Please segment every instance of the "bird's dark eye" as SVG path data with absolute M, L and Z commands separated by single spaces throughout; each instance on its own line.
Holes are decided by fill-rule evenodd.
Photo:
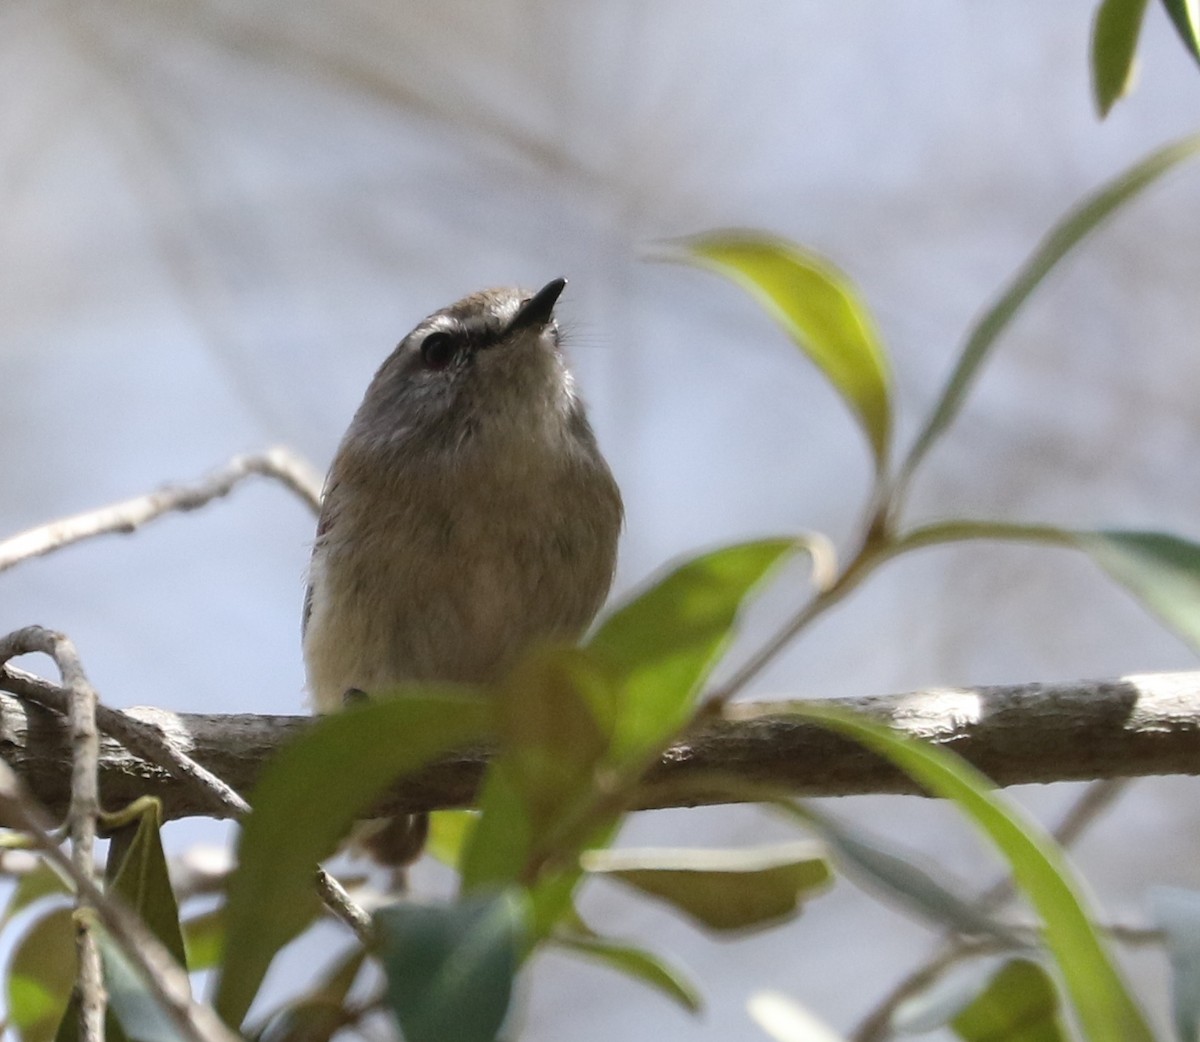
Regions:
M 454 339 L 449 333 L 442 331 L 435 331 L 428 334 L 421 343 L 420 351 L 423 364 L 429 370 L 441 370 L 446 368 L 453 359 L 455 352 L 455 344 Z

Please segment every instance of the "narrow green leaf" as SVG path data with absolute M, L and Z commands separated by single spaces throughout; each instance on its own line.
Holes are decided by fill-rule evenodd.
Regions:
M 809 843 L 796 843 L 744 850 L 669 849 L 655 850 L 596 850 L 587 852 L 581 860 L 588 873 L 602 874 L 673 905 L 704 926 L 719 931 L 738 930 L 771 925 L 798 912 L 803 900 L 827 888 L 833 876 L 820 850 Z
M 1107 115 L 1116 101 L 1125 96 L 1132 87 L 1135 75 L 1135 53 L 1148 0 L 1102 0 L 1094 17 L 1091 42 L 1091 66 L 1093 91 L 1096 105 L 1101 118 Z
M 167 862 L 161 839 L 161 805 L 155 800 L 146 802 L 136 824 L 132 824 L 122 831 L 130 834 L 124 854 L 112 875 L 109 889 L 121 897 L 129 908 L 135 911 L 181 966 L 185 965 L 185 949 L 179 922 L 178 906 L 170 880 Z M 121 845 L 115 836 L 113 850 L 119 850 Z
M 318 910 L 312 876 L 319 861 L 332 854 L 354 820 L 398 777 L 446 751 L 481 741 L 490 732 L 491 712 L 486 700 L 461 688 L 425 686 L 395 697 L 366 702 L 320 720 L 276 755 L 262 773 L 239 841 L 239 865 L 228 885 L 226 956 L 216 990 L 216 1009 L 234 1027 L 242 1021 L 276 952 L 309 924 Z
M 637 760 L 657 751 L 685 723 L 700 689 L 731 640 L 740 609 L 758 587 L 790 554 L 804 547 L 794 539 L 780 538 L 730 546 L 687 561 L 610 615 L 593 636 L 587 646 L 619 675 L 621 689 L 612 754 L 619 761 Z
M 886 353 L 868 309 L 847 277 L 825 259 L 784 240 L 747 230 L 703 235 L 668 244 L 663 259 L 679 260 L 715 271 L 747 290 L 811 359 L 847 403 L 868 437 L 878 471 L 883 471 L 888 453 L 892 422 L 890 390 L 891 378 Z
M 1153 153 L 1111 181 L 1069 213 L 1050 231 L 1007 288 L 971 330 L 951 376 L 901 470 L 901 480 L 906 481 L 939 437 L 957 417 L 995 342 L 1049 273 L 1074 247 L 1105 220 L 1178 163 L 1200 152 L 1200 134 L 1182 140 Z
M 967 1042 L 1066 1042 L 1069 1038 L 1062 1021 L 1057 994 L 1049 975 L 1038 963 L 1027 960 L 1014 960 L 1007 963 L 991 981 L 985 991 L 953 1019 L 952 1025 L 956 1033 Z
M 469 898 L 453 905 L 425 906 L 413 904 L 396 904 L 376 911 L 375 918 L 387 980 L 387 1001 L 407 1042 L 493 1042 L 504 1023 L 511 1000 L 513 983 L 526 937 L 526 915 L 522 899 L 511 891 L 492 896 Z
M 1173 1014 L 1178 1040 L 1193 1040 L 1200 1037 L 1200 893 L 1173 887 L 1154 887 L 1149 895 L 1153 921 L 1166 934 L 1166 947 L 1172 971 L 1171 992 Z
M 1009 863 L 1016 883 L 1042 917 L 1044 942 L 1056 960 L 1089 1042 L 1153 1042 L 1153 1036 L 1088 915 L 1066 858 L 1035 821 L 1025 818 L 1018 808 L 993 791 L 989 781 L 979 771 L 945 750 L 903 737 L 878 724 L 828 706 L 798 705 L 792 711 L 857 741 L 895 763 L 933 794 L 954 801 L 993 841 Z
M 1200 649 L 1200 544 L 1164 533 L 1123 531 L 1102 531 L 1093 533 L 1079 533 L 1075 536 L 1076 544 L 1090 555 L 1109 575 L 1137 597 L 1152 613 L 1196 648 Z
M 942 880 L 934 866 L 922 867 L 919 856 L 912 852 L 899 850 L 879 837 L 869 835 L 808 806 L 786 801 L 775 803 L 777 808 L 813 828 L 831 849 L 844 873 L 853 878 L 866 888 L 880 894 L 936 926 L 951 929 L 960 934 L 999 937 L 1018 947 L 1021 942 L 980 909 L 975 901 L 956 891 L 949 882 Z
M 1194 58 L 1200 61 L 1200 4 L 1195 0 L 1163 0 L 1164 6 L 1184 45 Z
M 181 926 L 186 954 L 186 964 L 189 971 L 194 972 L 211 969 L 219 965 L 223 956 L 225 935 L 225 911 L 222 905 L 205 912 L 194 916 L 182 922 Z
M 589 931 L 585 933 L 561 931 L 552 936 L 554 944 L 566 950 L 599 962 L 660 992 L 692 1014 L 699 1013 L 703 1007 L 702 997 L 695 985 L 676 968 L 671 966 L 658 956 L 634 945 L 599 936 Z
M 21 1042 L 51 1042 L 66 1009 L 76 975 L 75 928 L 71 908 L 61 907 L 51 911 L 34 923 L 17 944 L 10 963 L 7 983 L 8 1025 Z

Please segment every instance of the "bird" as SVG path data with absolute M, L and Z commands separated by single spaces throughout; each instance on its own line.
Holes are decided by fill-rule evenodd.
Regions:
M 565 357 L 555 307 L 567 282 L 559 277 L 533 293 L 512 287 L 483 290 L 433 313 L 411 331 L 379 367 L 338 447 L 325 482 L 303 609 L 303 650 L 308 687 L 315 712 L 326 713 L 408 682 L 434 681 L 488 685 L 499 681 L 529 647 L 543 641 L 575 641 L 584 633 L 608 596 L 625 515 L 619 488 L 601 452 Z M 420 855 L 428 824 L 427 814 L 390 818 L 360 843 L 381 864 L 402 867 Z

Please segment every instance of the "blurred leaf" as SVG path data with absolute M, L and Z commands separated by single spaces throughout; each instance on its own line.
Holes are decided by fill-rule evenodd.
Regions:
M 665 962 L 657 955 L 631 944 L 600 936 L 591 931 L 579 932 L 563 930 L 554 934 L 552 940 L 558 946 L 602 963 L 619 972 L 659 991 L 691 1013 L 699 1013 L 703 1005 L 702 997 L 695 985 L 678 970 Z
M 1149 898 L 1153 922 L 1166 934 L 1166 947 L 1172 971 L 1171 991 L 1174 1022 L 1179 1040 L 1193 1040 L 1200 1037 L 1200 892 L 1161 886 L 1150 890 Z
M 1185 46 L 1194 58 L 1200 61 L 1200 8 L 1197 4 L 1197 0 L 1163 0 L 1164 6 Z
M 225 931 L 225 911 L 222 905 L 183 921 L 181 925 L 188 970 L 192 972 L 212 969 L 220 964 L 224 949 Z
M 850 407 L 869 439 L 877 470 L 883 470 L 888 452 L 891 428 L 890 375 L 886 353 L 867 308 L 846 276 L 823 258 L 783 240 L 754 232 L 738 231 L 703 235 L 668 244 L 664 259 L 681 260 L 720 273 L 749 292 L 818 367 Z
M 1066 1042 L 1069 1038 L 1061 1018 L 1057 993 L 1049 976 L 1038 963 L 1027 960 L 1014 960 L 1007 963 L 991 981 L 984 992 L 954 1018 L 952 1026 L 958 1035 L 967 1042 Z
M 270 761 L 260 777 L 239 841 L 239 865 L 228 884 L 226 952 L 217 987 L 215 1004 L 219 1014 L 233 1027 L 241 1023 L 276 952 L 310 923 L 319 908 L 312 883 L 317 864 L 332 853 L 355 819 L 397 778 L 449 750 L 483 740 L 490 730 L 491 712 L 488 702 L 462 688 L 424 686 L 409 693 L 365 702 L 319 720 Z
M 432 812 L 429 817 L 429 829 L 425 849 L 427 853 L 448 866 L 457 868 L 478 819 L 477 812 L 469 810 L 444 810 Z
M 1094 533 L 1078 533 L 1075 538 L 1078 546 L 1087 552 L 1109 575 L 1128 589 L 1159 619 L 1182 636 L 1195 648 L 1200 649 L 1200 545 L 1169 534 L 1146 532 L 1103 531 Z
M 1131 89 L 1135 75 L 1135 53 L 1148 0 L 1102 0 L 1094 16 L 1091 44 L 1091 67 L 1093 91 L 1098 112 L 1102 118 L 1108 114 L 1114 104 Z
M 665 849 L 587 851 L 581 862 L 588 873 L 602 874 L 669 903 L 712 930 L 738 930 L 769 925 L 798 913 L 802 900 L 827 888 L 833 878 L 827 862 L 810 843 L 796 843 L 741 850 Z
M 1152 154 L 1107 184 L 1066 215 L 1047 235 L 999 299 L 988 309 L 969 334 L 953 372 L 934 409 L 911 450 L 900 473 L 904 481 L 917 467 L 933 444 L 958 415 L 994 343 L 1054 267 L 1090 232 L 1175 165 L 1200 151 L 1200 135 L 1183 139 Z
M 0 928 L 4 927 L 21 912 L 43 898 L 55 895 L 69 895 L 72 890 L 57 872 L 48 862 L 40 858 L 35 866 L 20 877 L 11 895 L 3 914 L 0 918 Z
M 264 1042 L 329 1042 L 333 1035 L 347 1024 L 347 998 L 360 972 L 367 955 L 365 948 L 357 946 L 332 964 L 317 985 L 270 1017 L 265 1027 L 254 1033 L 254 1037 Z
M 778 1042 L 845 1042 L 844 1037 L 834 1031 L 805 1009 L 786 996 L 772 991 L 761 991 L 753 994 L 747 1004 L 748 1012 L 765 1033 Z
M 1062 1023 L 1059 999 L 1052 980 L 1043 968 L 1033 960 L 1002 958 L 973 959 L 969 964 L 956 967 L 926 991 L 907 1000 L 896 1011 L 891 1025 L 898 1032 L 908 1034 L 927 1033 L 948 1025 L 966 1042 L 1067 1042 L 1070 1038 Z
M 71 908 L 62 907 L 53 910 L 35 922 L 17 944 L 10 963 L 7 986 L 9 1027 L 22 1042 L 51 1042 L 68 1003 L 76 975 L 75 926 Z
M 397 903 L 374 913 L 387 980 L 387 999 L 407 1042 L 493 1042 L 503 1025 L 510 1005 L 513 983 L 526 937 L 526 918 L 522 898 L 510 891 L 493 896 L 469 898 L 452 905 L 425 906 Z
M 192 1036 L 181 1032 L 172 1017 L 164 1011 L 146 984 L 141 972 L 132 965 L 115 941 L 100 927 L 94 930 L 101 957 L 110 1010 L 123 1030 L 123 1036 L 134 1042 L 192 1042 Z M 111 1018 L 107 1018 L 106 1038 L 112 1023 Z
M 831 707 L 800 704 L 791 711 L 849 737 L 889 759 L 934 795 L 953 800 L 993 841 L 1007 859 L 1015 881 L 1043 919 L 1043 940 L 1057 962 L 1089 1042 L 1153 1042 L 1153 1036 L 1089 918 L 1067 860 L 1041 828 L 991 789 L 991 783 L 979 771 L 945 750 L 901 736 L 883 726 Z
M 595 769 L 610 749 L 612 721 L 612 682 L 581 649 L 562 647 L 539 649 L 520 663 L 494 693 L 497 725 L 503 751 L 496 763 L 496 769 L 505 773 L 515 787 L 537 845 L 548 844 L 557 837 L 564 853 L 572 853 L 580 837 L 572 835 L 556 837 L 552 835 L 581 803 L 593 803 Z
M 790 554 L 804 548 L 798 540 L 781 538 L 729 546 L 687 561 L 610 615 L 592 637 L 587 646 L 618 673 L 622 689 L 612 753 L 617 761 L 635 760 L 658 753 L 684 723 L 704 682 L 731 640 L 739 612 L 758 587 Z
M 775 803 L 779 809 L 804 822 L 818 833 L 835 855 L 844 873 L 857 879 L 860 884 L 879 893 L 930 923 L 966 935 L 1001 937 L 1016 947 L 1022 943 L 1001 925 L 979 909 L 975 900 L 954 891 L 948 883 L 938 879 L 936 869 L 923 867 L 916 852 L 900 851 L 877 836 L 872 836 L 811 808 L 789 800 Z
M 501 757 L 496 757 L 489 766 L 482 784 L 479 799 L 480 815 L 464 849 L 459 868 L 463 893 L 500 886 L 516 881 L 527 863 L 534 841 L 530 817 L 523 805 L 520 792 L 512 778 L 499 765 Z
M 515 882 L 533 883 L 545 857 L 552 855 L 558 863 L 570 862 L 598 827 L 589 812 L 596 800 L 595 770 L 611 744 L 613 683 L 593 657 L 576 648 L 552 647 L 537 649 L 524 659 L 495 691 L 493 705 L 502 749 L 489 766 L 480 800 L 480 813 L 462 859 L 462 884 L 465 892 Z

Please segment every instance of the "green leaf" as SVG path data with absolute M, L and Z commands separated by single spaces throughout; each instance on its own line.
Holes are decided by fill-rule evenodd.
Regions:
M 1153 922 L 1166 934 L 1166 947 L 1172 971 L 1171 991 L 1173 1014 L 1177 1037 L 1181 1040 L 1193 1040 L 1200 1036 L 1200 892 L 1170 887 L 1154 887 L 1149 894 Z
M 108 991 L 110 1010 L 131 1042 L 191 1042 L 191 1036 L 181 1032 L 170 1015 L 165 1012 L 146 984 L 140 972 L 129 961 L 116 942 L 111 939 L 103 929 L 94 930 L 101 957 L 106 987 Z
M 932 413 L 918 437 L 901 471 L 901 482 L 906 481 L 939 437 L 958 415 L 994 344 L 1028 299 L 1060 261 L 1094 229 L 1175 165 L 1200 151 L 1200 134 L 1182 140 L 1153 153 L 1107 184 L 1064 217 L 1042 241 L 1008 287 L 971 330 L 953 372 Z
M 406 1042 L 494 1042 L 508 1013 L 514 980 L 526 937 L 526 913 L 522 899 L 512 891 L 486 897 L 468 898 L 454 905 L 423 906 L 414 904 L 396 904 L 376 911 L 375 918 L 387 980 L 387 1002 L 397 1019 Z
M 486 700 L 462 688 L 423 686 L 403 695 L 362 703 L 320 720 L 280 751 L 262 772 L 239 842 L 239 865 L 228 884 L 226 956 L 217 986 L 215 1006 L 224 1020 L 235 1027 L 242 1021 L 276 952 L 309 924 L 318 910 L 312 879 L 318 862 L 332 854 L 350 826 L 392 782 L 444 752 L 481 741 L 489 732 L 492 713 Z
M 222 905 L 208 911 L 191 917 L 181 923 L 188 970 L 194 972 L 216 968 L 220 963 L 224 952 L 225 930 L 225 911 Z
M 1093 23 L 1091 45 L 1091 64 L 1093 91 L 1097 108 L 1102 118 L 1108 114 L 1114 104 L 1132 88 L 1135 72 L 1135 53 L 1148 0 L 1102 0 L 1096 12 Z
M 1185 46 L 1194 58 L 1200 61 L 1200 6 L 1196 0 L 1163 0 L 1164 6 Z
M 1025 817 L 1017 808 L 992 790 L 989 781 L 979 771 L 945 750 L 900 736 L 883 726 L 829 706 L 796 705 L 793 712 L 851 738 L 892 761 L 934 795 L 951 800 L 990 837 L 1008 861 L 1015 881 L 1042 917 L 1044 942 L 1058 963 L 1069 994 L 1089 1042 L 1153 1042 L 1153 1036 L 1088 915 L 1066 859 L 1037 823 Z
M 905 1034 L 928 1033 L 948 1025 L 966 1042 L 1068 1042 L 1069 1037 L 1062 1022 L 1059 999 L 1052 980 L 1041 965 L 1031 959 L 993 958 L 974 959 L 969 964 L 956 966 L 928 989 L 908 999 L 897 1008 L 892 1020 L 893 1030 Z
M 591 931 L 577 932 L 564 930 L 554 934 L 552 940 L 555 945 L 601 963 L 662 993 L 691 1013 L 699 1013 L 704 1005 L 697 987 L 679 971 L 654 954 L 634 945 L 597 935 Z
M 957 1034 L 967 1042 L 1065 1042 L 1069 1039 L 1060 1016 L 1058 997 L 1050 977 L 1040 965 L 1028 960 L 1015 960 L 1007 963 L 991 981 L 985 991 L 953 1019 L 952 1025 Z
M 128 907 L 135 911 L 181 966 L 186 965 L 184 943 L 180 927 L 178 906 L 170 880 L 167 862 L 161 840 L 161 804 L 156 800 L 147 800 L 137 821 L 121 831 L 127 835 L 124 841 L 115 835 L 109 857 L 125 845 L 124 857 L 120 857 L 109 886 L 110 890 L 120 896 Z
M 613 682 L 593 657 L 576 648 L 545 647 L 528 654 L 495 691 L 493 705 L 502 749 L 489 766 L 480 800 L 480 814 L 462 858 L 462 883 L 465 891 L 535 880 L 545 859 L 568 863 L 598 827 L 590 813 L 596 801 L 596 768 L 609 750 L 613 720 Z
M 1090 555 L 1109 575 L 1137 597 L 1147 609 L 1196 648 L 1200 649 L 1200 544 L 1164 533 L 1123 531 L 1102 531 L 1094 533 L 1078 533 L 1075 537 L 1076 544 Z
M 935 925 L 966 935 L 998 937 L 1018 947 L 1021 942 L 979 908 L 976 902 L 955 891 L 948 882 L 941 881 L 934 867 L 923 868 L 916 853 L 896 849 L 881 839 L 793 801 L 780 801 L 775 804 L 778 809 L 804 822 L 818 833 L 835 855 L 842 870 L 868 889 L 873 890 Z
M 731 640 L 740 609 L 762 582 L 791 554 L 804 547 L 798 540 L 783 538 L 734 545 L 689 560 L 609 616 L 592 637 L 587 646 L 618 674 L 621 692 L 611 753 L 617 761 L 637 760 L 657 753 L 687 720 L 700 689 Z
M 883 471 L 887 458 L 892 424 L 890 391 L 891 379 L 886 353 L 869 311 L 846 276 L 825 259 L 784 240 L 754 232 L 734 231 L 703 235 L 668 244 L 662 258 L 687 262 L 719 273 L 748 291 L 810 358 L 847 403 L 869 439 L 877 470 Z
M 17 944 L 10 963 L 7 983 L 8 1025 L 22 1042 L 50 1042 L 64 1014 L 76 977 L 75 926 L 71 908 L 59 907 L 36 921 Z
M 704 926 L 717 931 L 740 930 L 774 924 L 799 912 L 802 900 L 827 888 L 833 877 L 826 860 L 810 843 L 796 843 L 743 850 L 664 849 L 588 851 L 581 860 L 587 873 L 602 874 L 673 905 Z

